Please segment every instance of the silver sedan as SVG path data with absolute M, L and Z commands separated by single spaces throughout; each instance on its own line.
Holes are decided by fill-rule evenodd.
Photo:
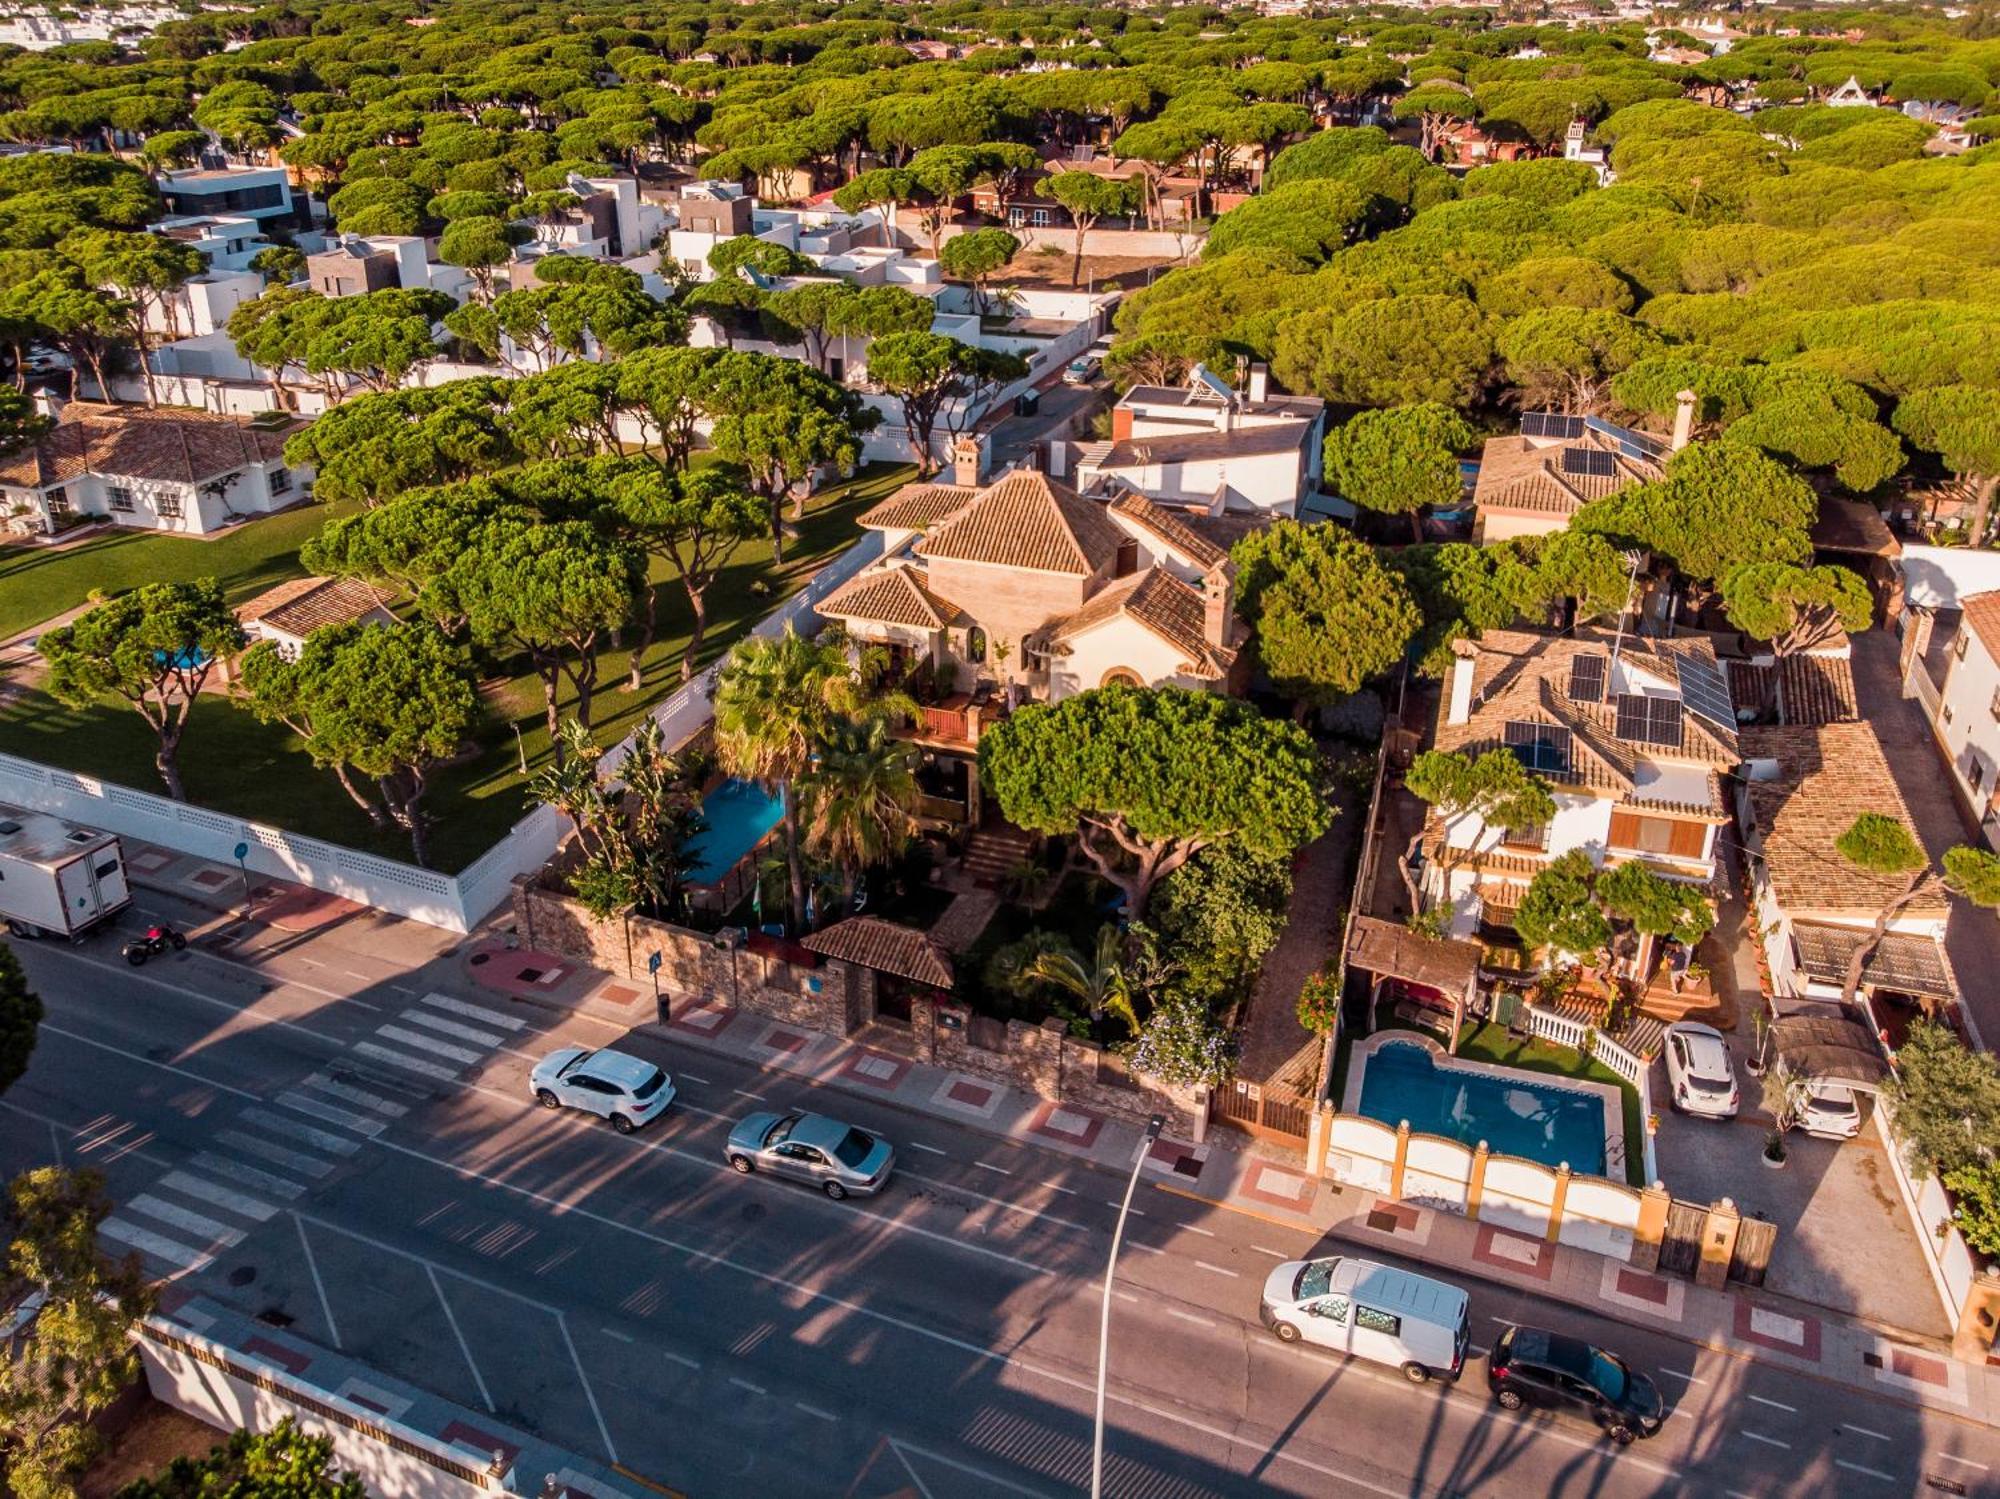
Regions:
M 834 1200 L 877 1193 L 886 1185 L 893 1165 L 893 1151 L 885 1141 L 828 1117 L 805 1113 L 757 1112 L 734 1124 L 724 1152 L 731 1169 L 746 1175 L 761 1171 L 814 1185 Z

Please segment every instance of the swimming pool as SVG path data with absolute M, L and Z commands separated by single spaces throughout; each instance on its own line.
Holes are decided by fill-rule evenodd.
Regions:
M 703 798 L 702 813 L 708 828 L 694 844 L 701 863 L 686 876 L 692 886 L 712 886 L 722 883 L 738 863 L 768 835 L 782 817 L 782 800 L 754 782 L 731 777 Z
M 1521 1073 L 1437 1057 L 1420 1041 L 1383 1040 L 1366 1052 L 1357 1047 L 1352 1065 L 1363 1068 L 1357 1112 L 1392 1126 L 1407 1119 L 1413 1132 L 1443 1136 L 1473 1147 L 1483 1140 L 1492 1152 L 1531 1159 L 1553 1168 L 1565 1162 L 1577 1173 L 1604 1174 L 1607 1132 L 1617 1117 L 1597 1090 L 1527 1080 Z

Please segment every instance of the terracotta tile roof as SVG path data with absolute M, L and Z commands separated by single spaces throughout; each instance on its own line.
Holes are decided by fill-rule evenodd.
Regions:
M 923 556 L 1083 576 L 1096 572 L 1114 559 L 1122 534 L 1097 503 L 1082 500 L 1074 491 L 1037 471 L 1015 471 L 983 490 L 974 500 L 918 543 L 916 551 Z
M 859 517 L 857 524 L 864 528 L 894 530 L 925 530 L 964 509 L 978 494 L 978 490 L 947 484 L 915 482 L 903 486 Z
M 1966 596 L 1961 599 L 1962 625 L 1971 629 L 1991 657 L 2000 662 L 2000 592 L 1985 592 Z
M 818 605 L 816 611 L 826 618 L 863 620 L 935 630 L 966 619 L 963 609 L 931 591 L 913 567 L 889 566 L 866 571 L 837 590 Z
M 1300 448 L 1314 428 L 1311 421 L 1290 421 L 1240 428 L 1227 432 L 1194 432 L 1182 434 L 1143 436 L 1117 441 L 1096 461 L 1101 469 L 1140 467 L 1155 463 L 1191 462 L 1284 452 Z
M 1819 725 L 1853 721 L 1859 717 L 1854 680 L 1850 661 L 1846 656 L 1802 653 L 1780 657 L 1777 666 L 1777 701 L 1782 722 L 1791 725 Z
M 1131 522 L 1185 558 L 1189 563 L 1205 572 L 1223 562 L 1229 553 L 1166 509 L 1134 491 L 1127 490 L 1112 500 L 1107 507 L 1114 514 Z
M 1473 497 L 1478 509 L 1569 516 L 1587 502 L 1615 493 L 1633 484 L 1660 478 L 1661 465 L 1629 456 L 1601 432 L 1588 430 L 1568 443 L 1539 447 L 1518 436 L 1495 437 L 1485 443 Z M 1612 471 L 1608 476 L 1564 473 L 1562 455 L 1567 446 L 1610 455 Z
M 36 488 L 70 481 L 87 473 L 160 482 L 199 483 L 260 462 L 281 460 L 284 439 L 303 424 L 263 425 L 249 418 L 183 409 L 118 406 L 73 402 L 62 409 L 55 426 L 41 438 L 0 461 L 0 484 Z
M 1472 709 L 1465 724 L 1444 723 L 1452 694 L 1442 694 L 1435 740 L 1437 749 L 1476 755 L 1504 745 L 1506 724 L 1517 721 L 1569 729 L 1571 747 L 1569 772 L 1545 776 L 1554 783 L 1613 793 L 1628 803 L 1707 817 L 1727 816 L 1719 776 L 1739 761 L 1735 730 L 1684 710 L 1679 747 L 1635 744 L 1618 738 L 1615 706 L 1609 702 L 1576 701 L 1567 694 L 1572 664 L 1579 655 L 1609 657 L 1614 637 L 1595 633 L 1566 636 L 1495 630 L 1457 647 L 1473 659 Z M 1693 656 L 1719 674 L 1712 644 L 1705 638 L 1664 641 L 1626 636 L 1618 646 L 1622 664 L 1678 688 L 1682 658 Z M 1668 797 L 1656 790 L 1659 768 L 1685 767 L 1703 772 L 1701 798 Z
M 882 918 L 865 916 L 851 917 L 801 939 L 801 946 L 825 957 L 905 978 L 933 988 L 949 990 L 955 980 L 949 956 L 927 934 Z
M 1864 811 L 1896 817 L 1916 836 L 1916 826 L 1893 778 L 1874 727 L 1862 722 L 1747 728 L 1740 734 L 1745 761 L 1776 761 L 1777 776 L 1746 782 L 1753 829 L 1761 838 L 1765 865 L 1777 900 L 1788 912 L 1838 913 L 1869 920 L 1903 889 L 1901 877 L 1873 875 L 1855 868 L 1835 848 L 1836 841 Z M 1928 875 L 1908 916 L 1944 916 L 1949 908 L 1941 880 Z
M 1073 639 L 1119 616 L 1130 618 L 1185 655 L 1182 671 L 1199 679 L 1218 680 L 1226 675 L 1238 652 L 1234 648 L 1213 646 L 1205 638 L 1205 601 L 1198 590 L 1159 568 L 1151 568 L 1109 584 L 1072 614 L 1047 626 L 1040 634 L 1051 644 Z
M 357 622 L 382 607 L 373 590 L 362 580 L 348 578 L 308 577 L 282 583 L 239 606 L 236 615 L 241 623 L 261 622 L 266 628 L 302 639 L 316 629 Z

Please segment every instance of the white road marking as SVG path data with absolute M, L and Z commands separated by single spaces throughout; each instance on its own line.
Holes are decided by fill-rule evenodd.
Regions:
M 294 1111 L 372 1138 L 388 1127 L 387 1122 L 381 1118 L 358 1113 L 294 1090 L 289 1090 L 278 1095 L 275 1102 Z
M 1949 1453 L 1939 1453 L 1938 1457 L 1942 1461 L 1965 1467 L 1980 1472 L 1990 1471 L 1989 1465 Z
M 386 1064 L 441 1081 L 452 1082 L 458 1079 L 458 1069 L 448 1068 L 418 1059 L 371 1042 L 359 1042 L 352 1049 L 357 1053 Z
M 755 1395 L 762 1396 L 769 1394 L 766 1388 L 739 1377 L 731 1376 L 729 1382 Z
M 599 1329 L 604 1335 L 622 1343 L 631 1344 L 637 1341 L 631 1336 L 608 1327 L 604 1327 Z
M 803 1402 L 794 1402 L 795 1408 L 806 1415 L 836 1424 L 839 1418 L 833 1414 Z
M 583 1363 L 578 1354 L 565 1317 L 558 1310 L 556 1320 L 597 1427 L 606 1453 L 614 1465 L 618 1464 L 619 1458 Z
M 1166 1250 L 1146 1245 L 1128 1239 L 1123 1241 L 1123 1248 L 1157 1256 L 1164 1256 L 1167 1252 Z
M 482 1400 L 491 1414 L 496 1408 L 477 1364 L 459 1326 L 454 1313 L 434 1269 L 427 1264 L 425 1268 L 428 1279 L 438 1299 L 463 1356 L 472 1374 Z
M 255 1127 L 299 1140 L 320 1150 L 341 1155 L 352 1154 L 360 1148 L 360 1140 L 313 1127 L 261 1108 L 251 1108 L 243 1111 L 240 1117 L 242 1121 Z
M 431 1036 L 394 1025 L 385 1025 L 377 1029 L 376 1034 L 403 1045 L 466 1065 L 482 1061 L 482 1054 L 463 1047 L 450 1045 Z
M 762 1102 L 768 1101 L 764 1095 L 746 1090 L 732 1088 L 731 1091 L 734 1095 L 755 1101 Z
M 1891 1437 L 1868 1428 L 1847 1424 L 1842 1429 L 1853 1434 L 1884 1442 L 1892 1441 Z
M 1211 1319 L 1176 1309 L 1168 1308 L 1167 1315 L 1183 1321 L 1206 1327 L 1214 1327 L 1215 1323 Z
M 947 1151 L 919 1142 L 907 1142 L 908 1148 L 943 1157 L 948 1155 Z
M 1292 1257 L 1283 1252 L 1260 1246 L 1251 1246 L 1254 1251 L 1281 1261 L 1288 1261 Z
M 1834 1459 L 1836 1467 L 1893 1483 L 1897 1481 L 1894 1475 L 1874 1468 L 1841 1459 Z
M 302 1194 L 306 1188 L 301 1184 L 209 1152 L 199 1152 L 188 1163 L 193 1169 L 289 1199 Z
M 296 1212 L 292 1214 L 310 1274 L 318 1296 L 334 1348 L 339 1351 L 342 1347 L 341 1339 L 325 1287 L 307 1236 L 303 1219 Z
M 1770 1446 L 1786 1450 L 1790 1450 L 1792 1444 L 1745 1428 L 1739 1433 L 1746 1438 Z
M 1077 1195 L 1074 1189 L 1069 1188 L 1053 1181 L 1043 1180 L 1040 1185 L 1066 1195 Z
M 315 1073 L 307 1079 L 305 1084 L 323 1093 L 391 1118 L 401 1117 L 409 1111 L 407 1106 L 331 1078 L 322 1073 Z
M 208 1241 L 230 1248 L 242 1241 L 245 1233 L 226 1224 L 142 1192 L 125 1203 L 126 1211 L 138 1213 L 189 1233 L 200 1235 Z
M 1090 1225 L 1067 1219 L 1027 1205 L 988 1195 L 958 1184 L 906 1170 L 902 1175 L 907 1180 L 921 1183 L 941 1191 L 972 1197 L 1006 1211 L 1080 1232 L 1095 1233 L 1102 1230 Z
M 40 1034 L 51 1034 L 120 1056 L 143 1065 L 161 1069 L 218 1091 L 251 1101 L 262 1102 L 261 1097 L 256 1093 L 205 1077 L 188 1069 L 153 1059 L 90 1037 L 66 1030 L 45 1020 L 38 1027 Z M 181 993 L 175 986 L 162 985 Z M 92 962 L 91 966 L 107 966 Z
M 1135 1294 L 1124 1291 L 1114 1291 L 1114 1296 L 1119 1299 L 1131 1303 L 1136 1303 L 1142 1299 Z
M 699 1360 L 667 1350 L 660 1350 L 661 1356 L 669 1361 L 693 1370 L 698 1370 L 703 1366 Z
M 492 1010 L 482 1006 L 458 1000 L 432 991 L 421 998 L 421 1004 L 496 1026 L 511 1032 L 518 1032 L 526 1027 L 526 1021 L 520 1017 Z
M 712 1086 L 712 1080 L 681 1071 L 674 1074 L 676 1079 L 704 1086 Z
M 1698 1377 L 1689 1372 L 1663 1368 L 1658 1372 L 1694 1385 L 1706 1385 L 1709 1381 Z
M 1192 1224 L 1180 1225 L 1184 1231 L 1212 1238 L 1219 1237 L 1214 1231 Z
M 1042 1493 L 999 1477 L 990 1473 L 909 1443 L 890 1438 L 889 1445 L 895 1452 L 914 1482 L 922 1489 L 922 1485 L 911 1468 L 906 1453 L 913 1452 L 927 1460 L 980 1480 L 982 1485 L 1001 1489 L 1033 1499 L 1043 1499 Z
M 1238 1271 L 1197 1259 L 1194 1263 L 1199 1267 L 1212 1273 L 1232 1278 L 1241 1278 Z
M 1696 1414 L 1690 1407 L 1677 1407 L 1667 1413 L 1669 1419 L 1679 1418 L 1684 1419 L 1694 1419 Z
M 409 986 L 391 983 L 385 986 L 394 992 L 413 997 L 418 996 L 419 991 Z
M 234 1129 L 218 1131 L 215 1138 L 218 1142 L 312 1177 L 322 1177 L 334 1169 L 334 1163 L 290 1149 Z
M 134 1225 L 114 1214 L 104 1219 L 98 1228 L 101 1234 L 176 1267 L 184 1274 L 206 1266 L 213 1257 L 208 1253 L 179 1243 Z
M 983 1161 L 976 1160 L 971 1163 L 975 1168 L 987 1170 L 1005 1176 L 1009 1176 L 1013 1174 L 1011 1170 Z
M 1753 1402 L 1791 1414 L 1797 1414 L 1797 1408 L 1789 1404 L 1752 1393 L 1747 1398 Z
M 411 1008 L 398 1017 L 400 1021 L 418 1025 L 447 1036 L 489 1048 L 501 1045 L 506 1038 L 503 1034 L 483 1030 L 435 1015 L 420 1008 Z
M 1149 1216 L 1142 1210 L 1135 1207 L 1125 1209 L 1121 1200 L 1106 1200 L 1104 1205 L 1111 1208 L 1115 1211 L 1123 1209 L 1130 1217 L 1139 1218 Z
M 161 1178 L 157 1184 L 161 1188 L 195 1198 L 258 1222 L 266 1221 L 278 1211 L 275 1205 L 181 1171 L 174 1171 Z

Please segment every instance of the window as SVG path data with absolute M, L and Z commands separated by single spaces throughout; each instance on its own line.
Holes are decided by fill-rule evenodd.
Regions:
M 292 487 L 292 477 L 288 469 L 282 466 L 275 466 L 268 473 L 268 484 L 270 492 L 275 495 L 288 492 Z
M 97 878 L 102 879 L 118 872 L 120 867 L 117 858 L 113 857 L 96 866 L 93 872 Z
M 1053 218 L 1050 210 L 1039 208 L 1031 210 L 1030 220 L 1032 227 L 1047 227 L 1052 224 Z
M 1400 1333 L 1400 1317 L 1371 1307 L 1358 1305 L 1355 1310 L 1355 1325 L 1359 1328 L 1395 1335 Z
M 1976 754 L 1969 757 L 1966 772 L 1966 777 L 1969 789 L 1976 796 L 1982 793 L 1986 770 L 1985 762 Z
M 1675 819 L 1649 816 L 1613 810 L 1610 821 L 1609 844 L 1615 848 L 1662 855 L 1678 859 L 1697 860 L 1703 857 L 1707 838 L 1707 825 Z
M 1308 1309 L 1312 1315 L 1337 1323 L 1346 1323 L 1349 1304 L 1347 1298 L 1340 1296 L 1327 1296 L 1311 1304 Z
M 1505 848 L 1545 852 L 1548 846 L 1549 828 L 1545 823 L 1528 827 L 1503 829 L 1502 844 Z
M 1996 688 L 1989 710 L 1991 714 L 1996 720 L 2000 720 L 2000 688 Z
M 1965 629 L 1961 628 L 1952 645 L 1952 654 L 1954 658 L 1961 661 L 1965 658 L 1968 648 L 1969 634 Z
M 174 490 L 163 490 L 156 496 L 155 505 L 157 514 L 163 519 L 177 519 L 183 516 L 182 494 Z
M 50 515 L 69 515 L 73 509 L 65 487 L 56 487 L 45 492 L 45 500 Z M 1996 694 L 1996 698 L 2000 698 L 2000 694 Z
M 983 628 L 975 626 L 968 630 L 966 641 L 966 652 L 968 660 L 975 664 L 982 664 L 987 660 L 988 650 L 988 637 Z
M 1954 707 L 1948 702 L 1944 702 L 1940 710 L 1940 718 L 1943 723 L 1948 725 L 1954 720 Z
M 114 511 L 131 512 L 135 507 L 135 498 L 133 490 L 127 486 L 110 485 L 106 491 L 109 504 Z

